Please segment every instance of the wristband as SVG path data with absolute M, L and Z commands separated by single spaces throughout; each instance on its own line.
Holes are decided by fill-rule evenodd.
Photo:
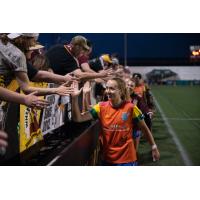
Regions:
M 151 149 L 153 150 L 157 149 L 157 145 L 155 144 L 153 145 L 152 145 Z
M 154 113 L 153 112 L 149 112 L 146 114 L 150 115 Z

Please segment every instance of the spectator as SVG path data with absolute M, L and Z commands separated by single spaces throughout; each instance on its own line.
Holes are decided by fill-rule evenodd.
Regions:
M 111 68 L 112 62 L 112 61 L 109 55 L 110 54 L 105 54 L 101 55 L 102 56 L 96 58 L 89 61 L 89 64 L 91 68 L 92 69 L 97 72 L 101 70 L 104 70 L 109 68 L 110 66 Z
M 87 43 L 87 39 L 85 37 L 81 36 L 75 36 L 68 45 L 56 45 L 48 50 L 46 54 L 46 55 L 49 60 L 50 65 L 54 72 L 55 73 L 61 75 L 65 75 L 69 73 L 71 73 L 77 77 L 83 80 L 92 79 L 96 78 L 97 76 L 96 74 L 89 72 L 83 72 L 80 68 L 79 63 L 77 59 L 82 55 L 86 53 L 90 50 L 90 48 Z M 102 75 L 99 76 L 102 77 Z
M 30 47 L 35 45 L 35 41 L 38 36 L 38 34 L 30 33 L 26 33 L 20 34 L 10 33 L 12 34 L 5 35 L 1 35 L 0 42 L 0 74 L 3 78 L 5 87 L 8 86 L 15 77 L 20 87 L 23 91 L 25 93 L 30 93 L 36 91 L 38 92 L 38 95 L 55 94 L 62 95 L 66 95 L 70 93 L 70 88 L 68 88 L 63 85 L 57 88 L 40 88 L 30 87 L 29 84 L 29 79 L 27 75 L 27 66 L 26 59 L 24 54 Z
M 63 84 L 67 82 L 71 82 L 75 80 L 78 80 L 78 78 L 73 77 L 69 74 L 68 74 L 64 76 L 56 74 L 54 74 L 52 69 L 50 67 L 48 60 L 44 54 L 40 53 L 41 51 L 42 53 L 41 48 L 43 48 L 45 47 L 39 44 L 36 44 L 36 46 L 31 47 L 26 53 L 27 62 L 28 76 L 31 81 L 36 82 L 48 82 L 52 83 Z
M 111 57 L 112 63 L 115 62 L 113 63 L 119 65 L 119 57 L 118 53 L 112 53 L 110 57 Z
M 89 58 L 91 54 L 92 50 L 92 43 L 88 40 L 87 39 L 87 44 L 89 48 L 89 50 L 87 51 L 85 51 L 85 53 L 80 55 L 78 58 L 78 61 L 80 66 L 83 71 L 95 72 L 90 68 L 88 61 L 89 63 Z
M 108 74 L 112 74 L 112 69 L 104 70 L 103 69 L 102 71 L 103 67 L 98 70 L 92 69 L 93 66 L 90 66 L 90 64 L 89 57 L 92 51 L 92 46 L 91 42 L 87 40 L 87 44 L 90 49 L 83 54 L 82 54 L 78 57 L 78 61 L 81 68 L 84 72 L 89 72 L 94 74 L 94 79 L 95 77 L 98 78 L 104 78 L 108 76 Z M 109 59 L 110 58 L 106 55 L 105 57 Z M 111 61 L 110 59 L 109 61 Z

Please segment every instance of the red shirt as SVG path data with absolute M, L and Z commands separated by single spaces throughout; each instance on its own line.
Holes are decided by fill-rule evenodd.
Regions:
M 82 65 L 80 64 L 87 63 L 88 63 L 89 57 L 90 56 L 82 55 L 79 57 L 78 56 L 78 61 L 80 66 Z

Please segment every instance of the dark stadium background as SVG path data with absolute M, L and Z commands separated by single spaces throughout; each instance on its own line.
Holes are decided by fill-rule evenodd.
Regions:
M 127 59 L 127 65 L 131 66 L 140 65 L 194 65 L 200 63 L 191 61 L 190 56 L 190 45 L 200 45 L 200 34 L 196 33 L 130 33 L 126 34 L 120 33 L 41 33 L 39 37 L 39 41 L 44 44 L 47 49 L 52 45 L 59 43 L 67 43 L 76 35 L 80 34 L 84 36 L 90 40 L 93 44 L 93 52 L 91 57 L 96 57 L 103 53 L 118 53 L 121 63 L 124 64 L 125 51 L 127 51 L 126 57 Z

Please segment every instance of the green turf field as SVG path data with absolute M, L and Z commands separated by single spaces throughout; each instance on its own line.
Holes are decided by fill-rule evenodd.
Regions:
M 192 163 L 192 165 L 196 165 L 200 166 L 200 86 L 153 86 L 152 91 L 164 114 L 169 123 L 173 129 L 177 137 L 187 153 Z M 182 159 L 177 147 L 172 139 L 172 136 L 168 133 L 169 131 L 166 126 L 165 121 L 161 116 L 157 108 L 157 111 L 153 121 L 153 134 L 158 145 L 160 150 L 161 156 L 160 161 L 156 163 L 152 163 L 149 150 L 149 146 L 146 142 L 142 141 L 139 148 L 140 164 L 143 165 L 174 166 L 181 165 L 185 165 Z

